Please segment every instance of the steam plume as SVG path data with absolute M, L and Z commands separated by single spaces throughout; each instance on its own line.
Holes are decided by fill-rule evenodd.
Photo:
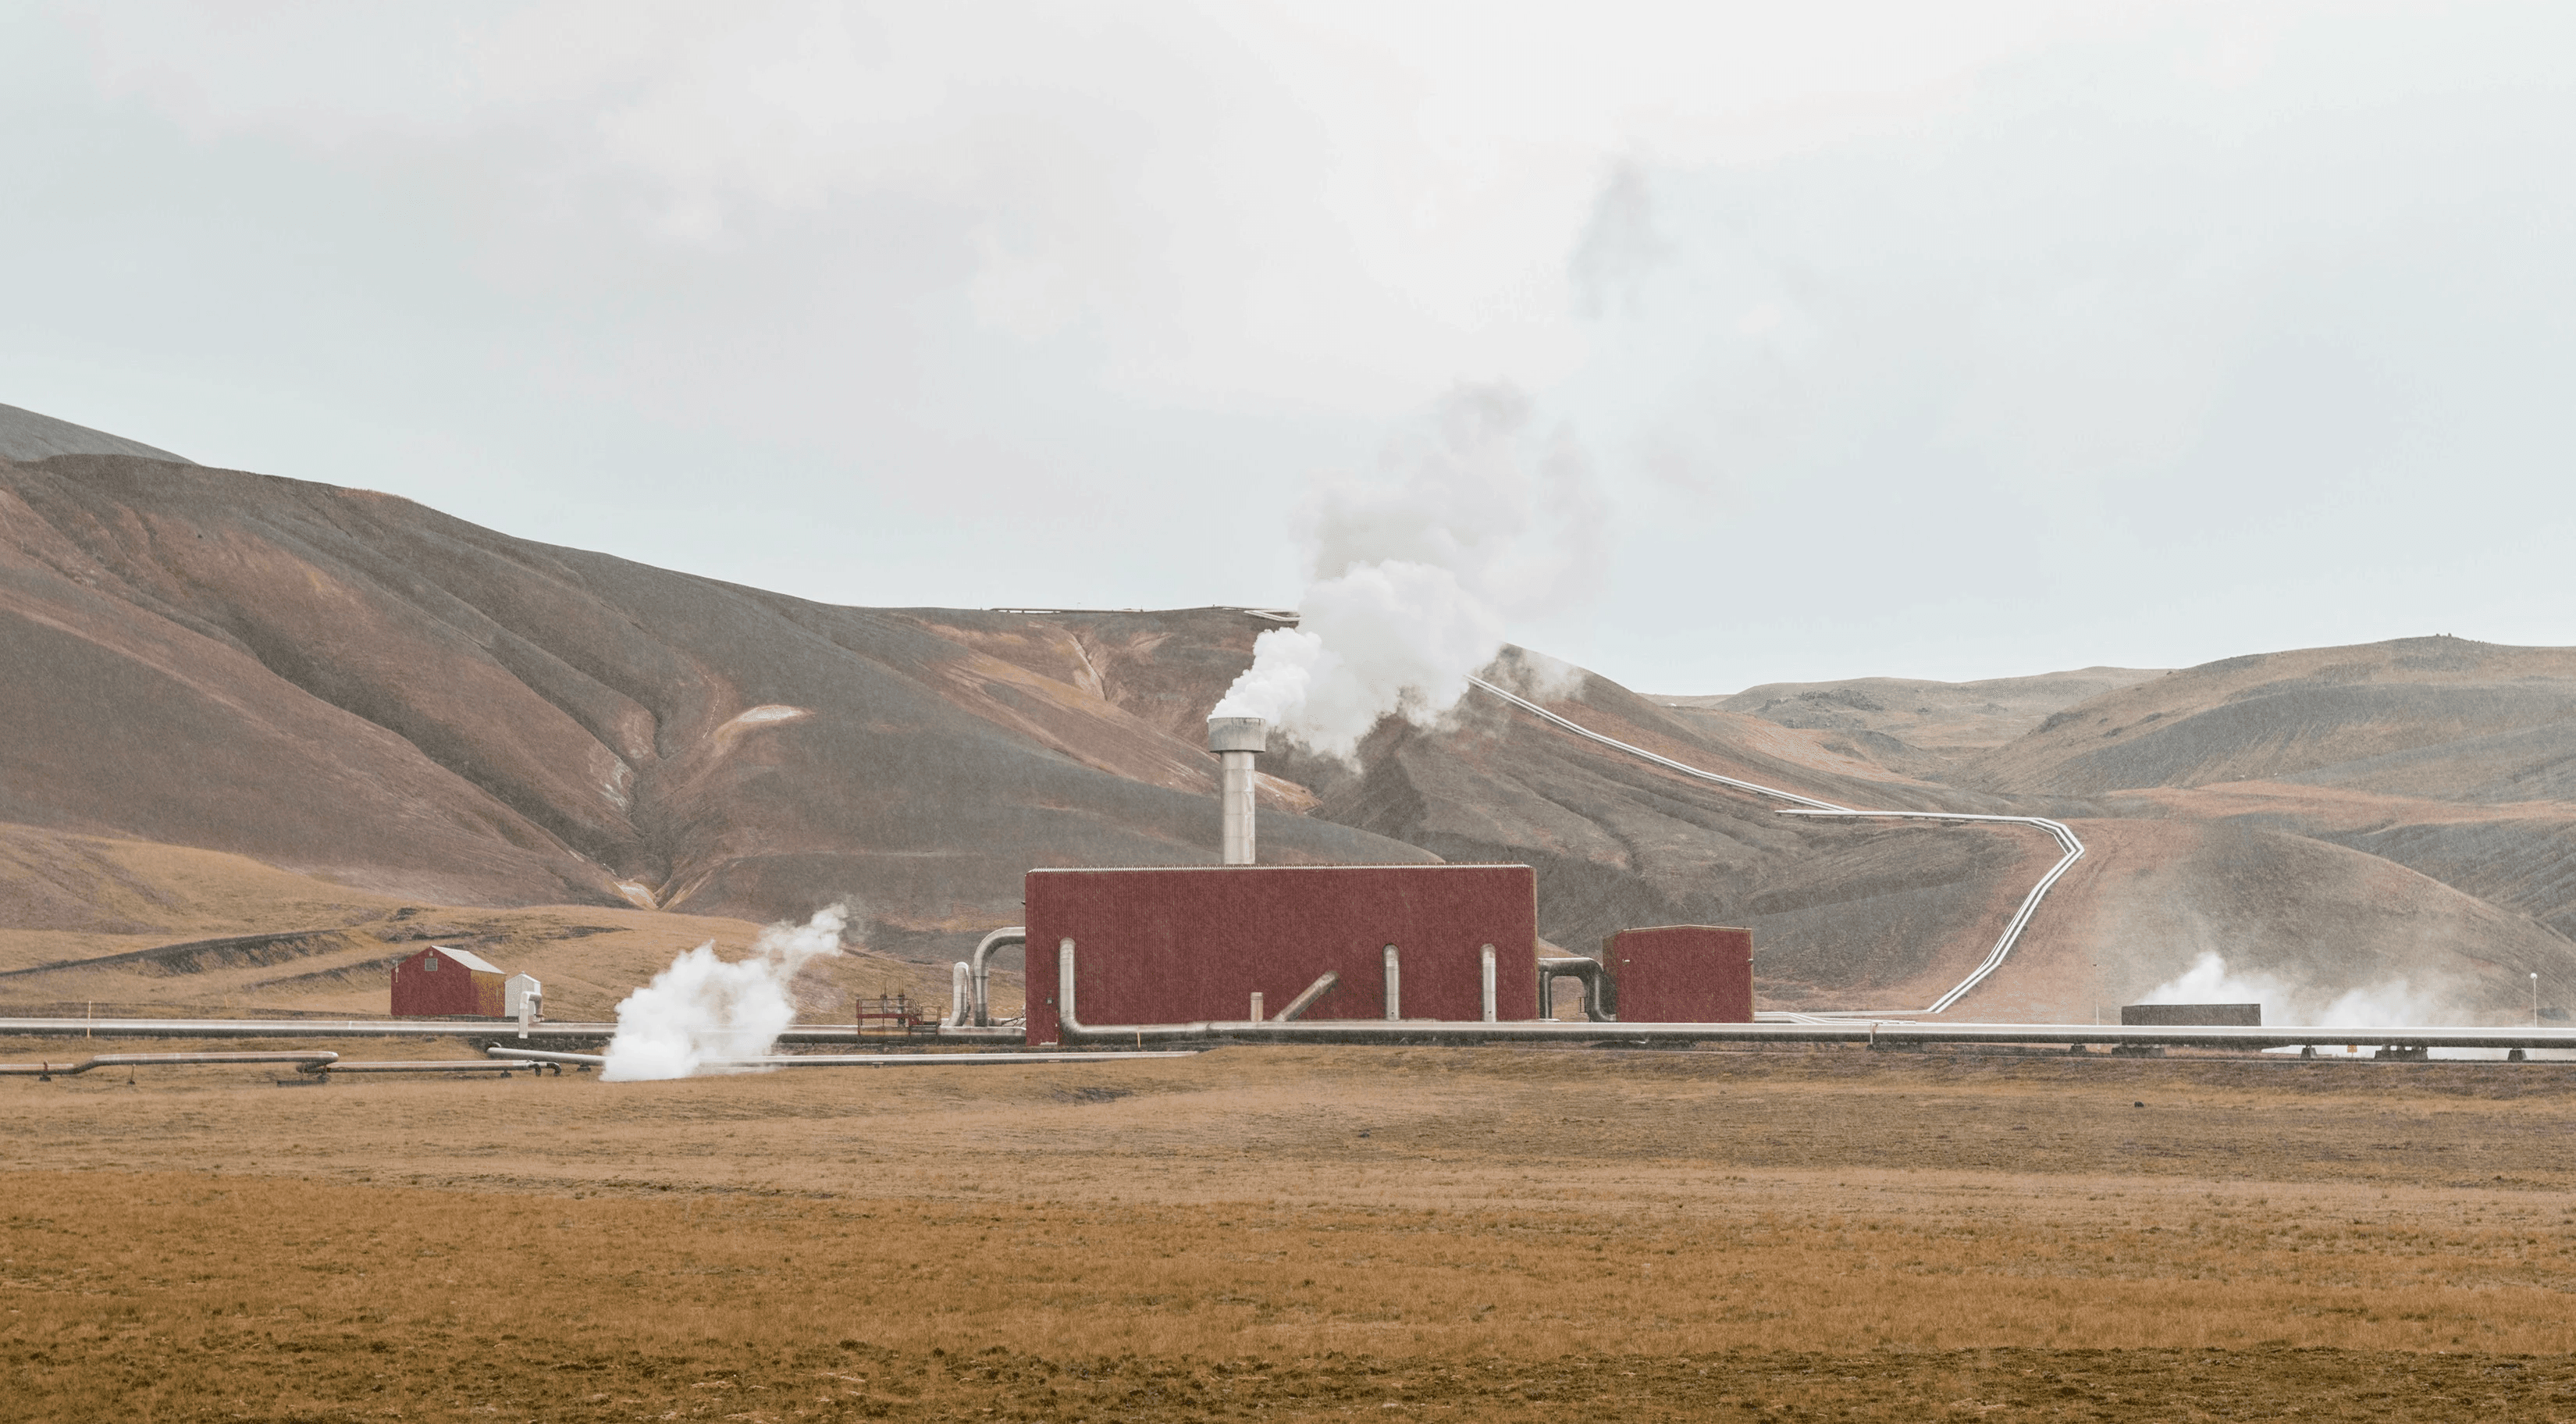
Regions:
M 1383 716 L 1393 713 L 1421 726 L 1435 725 L 1467 691 L 1467 679 L 1499 655 L 1509 619 L 1558 608 L 1590 587 L 1602 562 L 1604 505 L 1582 455 L 1567 436 L 1531 439 L 1529 401 L 1513 386 L 1464 386 L 1439 403 L 1428 431 L 1389 451 L 1393 482 L 1332 482 L 1320 487 L 1308 513 L 1309 583 L 1299 603 L 1301 626 L 1265 632 L 1255 643 L 1255 659 L 1211 715 L 1263 717 L 1312 749 L 1347 758 Z
M 606 1051 L 602 1077 L 614 1081 L 667 1079 L 728 1070 L 722 1066 L 767 1054 L 796 1015 L 791 987 L 798 973 L 812 961 L 840 954 L 840 936 L 849 916 L 848 906 L 837 903 L 819 911 L 801 927 L 784 922 L 768 926 L 756 937 L 749 957 L 729 963 L 717 959 L 712 940 L 682 953 L 646 986 L 633 992 L 617 1006 L 617 1029 Z
M 2217 950 L 2203 950 L 2182 974 L 2151 991 L 2141 1003 L 2262 1003 L 2268 1022 L 2317 1027 L 2404 1027 L 2446 1022 L 2468 1022 L 2475 1016 L 2450 1003 L 2442 995 L 2419 990 L 2402 978 L 2337 991 L 2296 984 L 2269 974 L 2232 971 Z

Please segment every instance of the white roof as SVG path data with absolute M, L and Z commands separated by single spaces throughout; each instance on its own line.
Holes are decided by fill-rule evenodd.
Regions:
M 444 957 L 472 971 L 502 973 L 499 968 L 469 951 L 443 946 L 430 946 Z

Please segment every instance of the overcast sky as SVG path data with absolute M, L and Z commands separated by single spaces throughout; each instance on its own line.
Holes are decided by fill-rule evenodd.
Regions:
M 132 3 L 0 6 L 0 399 L 219 464 L 396 492 L 505 531 L 842 603 L 1085 606 L 1294 604 L 1317 482 L 1387 479 L 1460 386 L 1519 388 L 1530 435 L 1596 483 L 1598 578 L 1513 625 L 1512 636 L 1655 693 L 1870 674 L 1966 679 L 2101 663 L 2166 667 L 2252 651 L 2439 632 L 2516 643 L 2576 644 L 2576 5 L 2020 3 L 1014 4 Z

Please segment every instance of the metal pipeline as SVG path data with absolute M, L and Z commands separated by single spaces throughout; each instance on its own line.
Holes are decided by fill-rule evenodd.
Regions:
M 0 1075 L 34 1076 L 46 1082 L 57 1076 L 73 1076 L 104 1067 L 183 1066 L 261 1064 L 293 1064 L 302 1067 L 324 1067 L 337 1060 L 338 1054 L 328 1051 L 297 1052 L 224 1052 L 96 1055 L 76 1062 L 19 1064 L 0 1064 Z
M 989 1009 L 989 960 L 992 955 L 1002 949 L 1014 946 L 1026 946 L 1026 928 L 1014 926 L 995 930 L 989 933 L 979 942 L 970 959 L 972 1002 L 972 1017 L 967 1022 L 976 1027 L 992 1027 Z
M 1339 979 L 1337 971 L 1326 971 L 1269 1020 L 1280 1024 L 1297 1021 L 1310 1007 L 1337 984 Z
M 1543 956 L 1538 959 L 1539 1014 L 1542 1019 L 1553 1019 L 1552 983 L 1556 977 L 1576 977 L 1584 988 L 1583 1009 L 1587 1022 L 1603 1023 L 1615 1021 L 1612 981 L 1606 966 L 1591 957 L 1577 956 Z
M 210 1039 L 285 1039 L 516 1038 L 517 1026 L 513 1020 L 257 1020 L 0 1018 L 0 1036 Z M 530 1042 L 603 1042 L 615 1036 L 616 1023 L 548 1021 L 530 1027 Z M 854 1025 L 803 1025 L 781 1031 L 778 1042 L 801 1044 L 857 1044 L 882 1040 L 882 1035 L 862 1032 Z M 1022 1036 L 1017 1028 L 972 1026 L 938 1030 L 940 1040 L 1009 1041 Z
M 2576 1048 L 2576 1028 L 2413 1027 L 2139 1027 L 2045 1024 L 1935 1024 L 1882 1020 L 1753 1023 L 1501 1022 L 1343 1020 L 1094 1025 L 1081 1022 L 1075 999 L 1075 943 L 1061 940 L 1058 953 L 1059 1024 L 1062 1042 L 1181 1043 L 1250 1042 L 1395 1044 L 1429 1043 L 1833 1043 L 1886 1046 L 1943 1044 L 2120 1045 L 2253 1049 L 2362 1043 L 2413 1048 Z
M 1472 675 L 1467 680 L 1473 685 L 1570 733 L 1692 777 L 1749 793 L 1793 803 L 1793 808 L 1774 813 L 1832 818 L 1904 819 L 2027 824 L 2048 831 L 2067 853 L 2028 892 L 1988 955 L 1968 976 L 1919 1013 L 1943 1013 L 1984 980 L 2005 961 L 2051 886 L 2086 852 L 2082 843 L 2066 825 L 2048 818 L 1965 813 L 1890 811 L 1856 809 L 1696 768 L 1605 735 Z M 1859 1012 L 1916 1012 L 1895 1010 Z
M 2043 897 L 2067 870 L 2085 854 L 2085 847 L 2068 826 L 2049 818 L 1938 812 L 1860 811 L 1826 811 L 1790 808 L 1776 814 L 1838 819 L 1924 819 L 1944 821 L 2029 824 L 2044 830 L 2057 840 L 2064 853 L 2025 896 L 1984 960 L 1961 981 L 1920 1012 L 1931 1014 L 1944 1012 L 2001 966 L 2035 913 Z
M 1383 1016 L 1387 1022 L 1401 1021 L 1401 984 L 1399 947 L 1393 944 L 1384 945 L 1383 955 L 1384 973 Z
M 948 1009 L 937 1026 L 942 1031 L 967 1026 L 973 1013 L 971 998 L 972 973 L 967 961 L 956 961 L 952 967 L 951 999 Z
M 540 1069 L 549 1065 L 542 1062 L 511 1062 L 482 1059 L 478 1060 L 397 1060 L 356 1062 L 344 1061 L 307 1065 L 301 1071 L 320 1075 L 431 1072 L 474 1073 L 505 1073 L 518 1069 Z
M 703 1066 L 720 1071 L 752 1071 L 781 1068 L 960 1066 L 997 1066 L 1108 1062 L 1195 1057 L 1204 1049 L 1184 1049 L 1137 1052 L 1078 1052 L 765 1055 L 741 1059 L 712 1061 Z M 594 1067 L 604 1066 L 604 1055 L 567 1054 L 496 1046 L 486 1050 L 493 1058 L 536 1064 L 573 1064 Z

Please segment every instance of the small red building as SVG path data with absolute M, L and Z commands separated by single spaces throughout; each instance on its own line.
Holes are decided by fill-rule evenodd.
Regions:
M 397 1017 L 504 1017 L 505 973 L 472 952 L 434 945 L 395 964 L 392 977 L 391 1014 Z
M 1750 929 L 1703 926 L 1668 926 L 1623 930 L 1604 939 L 1604 961 L 1614 978 L 1617 1020 L 1627 1023 L 1748 1023 L 1753 1021 L 1752 936 Z

